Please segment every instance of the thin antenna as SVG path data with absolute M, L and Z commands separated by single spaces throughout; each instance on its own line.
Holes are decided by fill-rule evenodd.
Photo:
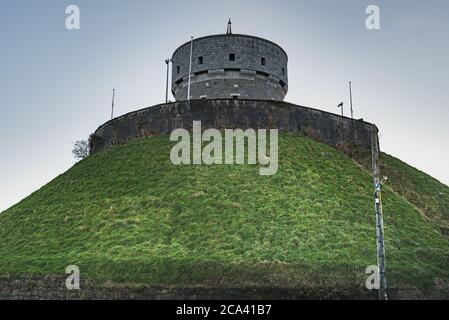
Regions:
M 353 118 L 353 107 L 352 92 L 352 84 L 350 80 L 349 82 L 350 97 L 350 101 L 351 115 L 352 120 Z
M 190 98 L 190 94 L 191 80 L 192 67 L 192 63 L 193 45 L 193 35 L 191 38 L 190 59 L 189 69 L 188 84 L 188 88 L 187 99 L 189 102 Z
M 115 93 L 115 89 L 113 89 L 112 104 L 111 115 L 111 119 L 113 119 L 114 111 L 114 107 Z

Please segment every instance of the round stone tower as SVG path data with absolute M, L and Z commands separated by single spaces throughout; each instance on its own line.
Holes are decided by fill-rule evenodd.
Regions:
M 237 99 L 254 99 L 283 101 L 288 89 L 287 63 L 288 59 L 286 52 L 278 45 L 270 41 L 258 37 L 239 34 L 232 34 L 230 21 L 227 33 L 223 34 L 207 36 L 195 39 L 180 46 L 174 53 L 172 57 L 172 93 L 177 101 L 188 100 L 189 72 L 191 59 L 190 92 L 190 99 L 212 99 L 216 98 Z

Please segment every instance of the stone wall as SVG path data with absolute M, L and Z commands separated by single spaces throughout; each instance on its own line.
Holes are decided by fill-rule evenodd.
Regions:
M 120 300 L 131 300 L 135 299 L 144 300 L 227 300 L 231 299 L 240 300 L 289 300 L 312 299 L 368 299 L 375 300 L 378 296 L 376 290 L 370 291 L 359 285 L 343 288 L 339 287 L 325 288 L 280 288 L 258 287 L 247 288 L 225 287 L 178 287 L 156 286 L 144 286 L 134 287 L 129 285 L 108 283 L 102 284 L 84 280 L 80 281 L 80 290 L 68 290 L 65 286 L 65 277 L 32 275 L 34 276 L 6 276 L 0 277 L 0 300 L 89 300 L 94 299 L 107 300 L 111 299 Z M 389 299 L 449 299 L 449 288 L 436 285 L 426 291 L 413 288 L 394 288 L 389 290 Z
M 277 128 L 280 132 L 295 133 L 301 133 L 313 137 L 319 141 L 338 148 L 348 153 L 353 146 L 369 149 L 371 148 L 371 132 L 378 129 L 375 125 L 359 120 L 350 119 L 326 112 L 282 102 L 259 100 L 245 100 L 218 99 L 214 100 L 194 100 L 158 105 L 133 112 L 114 119 L 99 127 L 92 137 L 91 142 L 91 150 L 93 154 L 108 148 L 126 143 L 138 138 L 164 134 L 169 135 L 174 129 L 179 128 L 191 129 L 193 121 L 201 121 L 203 130 L 210 128 L 225 129 L 260 129 L 264 128 L 271 129 Z
M 228 34 L 219 34 L 198 38 L 193 41 L 191 85 L 191 99 L 199 99 L 206 95 L 210 98 L 230 98 L 232 93 L 242 98 L 252 99 L 283 100 L 288 90 L 287 55 L 281 47 L 268 40 L 248 35 Z M 187 100 L 187 90 L 190 61 L 191 42 L 187 42 L 179 47 L 172 56 L 173 65 L 172 70 L 172 93 L 177 101 Z M 229 59 L 232 54 L 234 59 Z
M 212 98 L 241 99 L 251 99 L 256 97 L 259 99 L 282 101 L 287 93 L 287 89 L 280 84 L 277 80 L 268 75 L 258 74 L 254 71 L 248 70 L 236 70 L 218 69 L 210 72 L 197 75 L 192 73 L 191 80 L 191 99 L 208 99 Z M 177 100 L 187 100 L 188 80 L 181 83 L 173 87 L 173 93 Z

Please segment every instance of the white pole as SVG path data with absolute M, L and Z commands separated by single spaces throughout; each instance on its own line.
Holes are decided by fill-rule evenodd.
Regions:
M 383 222 L 383 214 L 381 194 L 381 180 L 379 176 L 380 171 L 379 158 L 379 142 L 377 129 L 372 128 L 371 136 L 372 152 L 372 168 L 375 188 L 374 197 L 376 220 L 376 228 L 377 250 L 377 255 L 379 274 L 379 300 L 388 300 L 386 273 L 385 250 Z
M 111 119 L 113 119 L 114 111 L 114 107 L 115 93 L 115 89 L 113 89 L 112 104 L 111 115 Z
M 350 97 L 351 114 L 351 116 L 352 120 L 353 118 L 353 107 L 352 92 L 352 85 L 351 80 L 349 83 Z
M 167 66 L 167 69 L 166 74 L 167 72 L 166 79 L 166 98 L 165 103 L 168 103 L 168 87 L 169 71 L 169 67 L 170 59 L 166 59 L 165 62 Z
M 193 45 L 193 35 L 191 38 L 190 59 L 189 70 L 188 83 L 188 87 L 187 100 L 190 100 L 190 93 L 191 81 L 192 63 Z

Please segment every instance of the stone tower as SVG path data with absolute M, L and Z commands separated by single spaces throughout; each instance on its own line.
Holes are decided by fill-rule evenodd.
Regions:
M 174 53 L 172 57 L 173 64 L 172 73 L 172 92 L 177 102 L 187 100 L 190 62 L 190 53 L 192 48 L 192 61 L 190 81 L 190 99 L 212 99 L 216 98 L 270 100 L 283 101 L 288 89 L 287 63 L 288 59 L 286 52 L 278 45 L 270 41 L 258 37 L 232 33 L 230 20 L 226 34 L 211 35 L 195 39 L 180 46 Z

